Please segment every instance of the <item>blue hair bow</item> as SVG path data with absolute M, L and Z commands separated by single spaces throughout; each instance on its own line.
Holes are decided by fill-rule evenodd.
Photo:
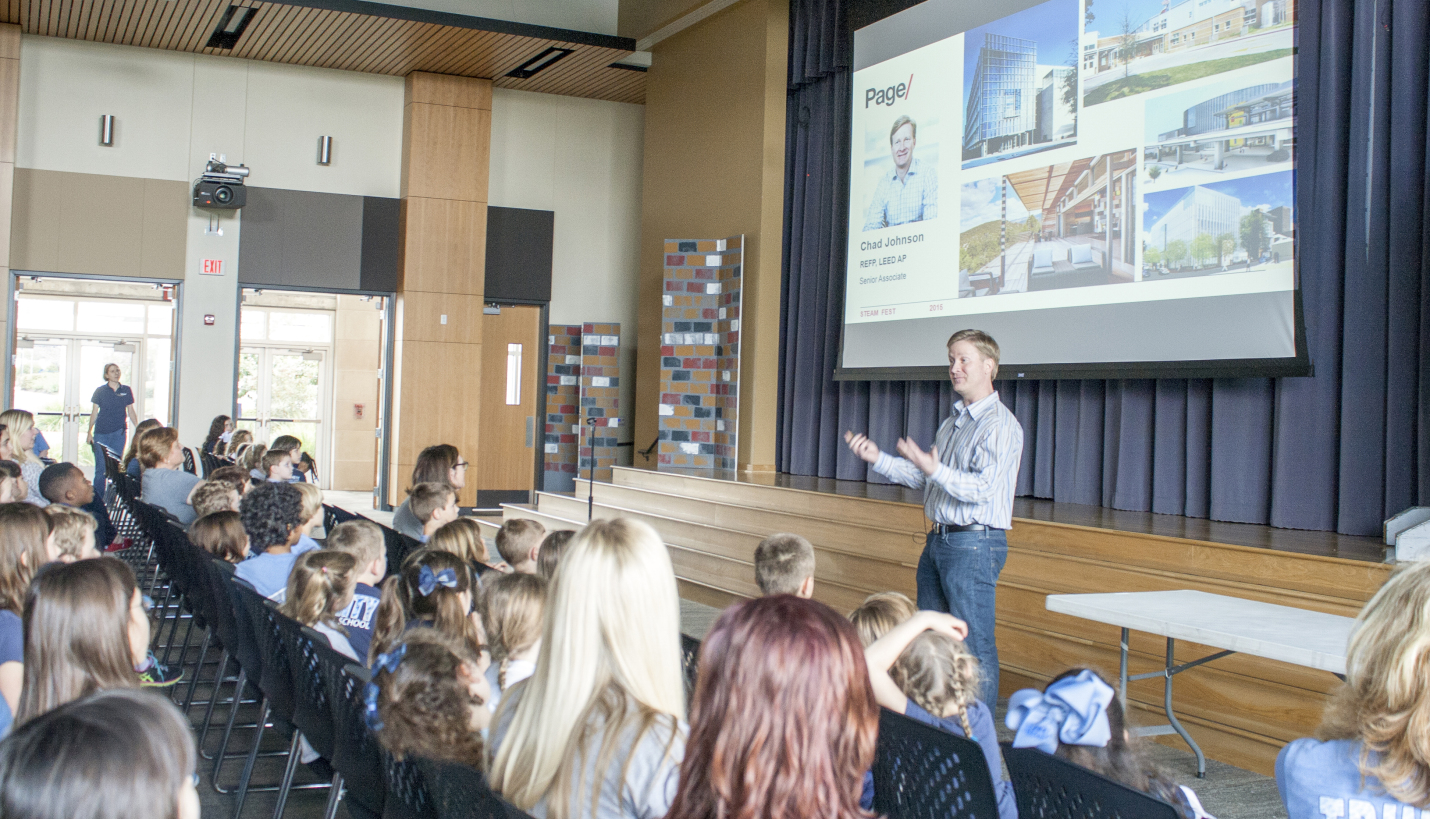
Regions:
M 1106 710 L 1114 695 L 1113 689 L 1090 670 L 1085 670 L 1074 676 L 1063 679 L 1051 685 L 1043 693 L 1033 689 L 1020 690 L 1010 697 L 1006 725 L 1017 732 L 1011 745 L 1016 748 L 1035 747 L 1052 755 L 1060 744 L 1105 747 L 1112 737 Z
M 434 573 L 430 566 L 422 565 L 419 575 L 418 588 L 423 597 L 429 596 L 439 585 L 448 588 L 455 589 L 458 585 L 456 572 L 451 567 Z
M 372 667 L 373 681 L 368 682 L 364 690 L 365 705 L 365 721 L 370 731 L 375 732 L 382 731 L 383 725 L 378 713 L 378 703 L 380 690 L 375 680 L 378 671 L 385 671 L 390 674 L 395 673 L 400 662 L 405 655 L 407 647 L 405 643 L 388 653 L 379 654 Z

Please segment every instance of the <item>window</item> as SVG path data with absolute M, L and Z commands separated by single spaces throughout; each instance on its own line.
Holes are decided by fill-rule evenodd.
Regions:
M 507 346 L 506 387 L 505 404 L 510 405 L 521 405 L 520 387 L 521 383 L 522 344 L 518 343 L 509 343 Z

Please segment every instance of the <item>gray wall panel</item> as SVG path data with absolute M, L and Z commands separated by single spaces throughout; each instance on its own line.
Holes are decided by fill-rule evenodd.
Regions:
M 348 195 L 249 187 L 247 203 L 241 215 L 239 282 L 247 286 L 280 286 L 329 291 L 357 290 L 364 289 L 361 276 L 364 226 L 364 197 Z

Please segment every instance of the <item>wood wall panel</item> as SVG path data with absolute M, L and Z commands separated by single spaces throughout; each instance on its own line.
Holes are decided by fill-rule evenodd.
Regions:
M 485 201 L 489 172 L 491 109 L 462 108 L 432 103 L 408 102 L 404 117 L 402 196 L 465 201 L 473 201 L 471 192 L 480 190 Z
M 403 258 L 400 265 L 399 292 L 414 291 L 482 295 L 485 281 L 486 199 L 466 201 L 405 197 L 401 206 Z
M 409 339 L 447 343 L 478 344 L 483 342 L 481 329 L 486 320 L 482 316 L 484 302 L 481 294 L 463 294 L 444 292 L 428 292 L 408 289 L 403 295 L 403 312 Z

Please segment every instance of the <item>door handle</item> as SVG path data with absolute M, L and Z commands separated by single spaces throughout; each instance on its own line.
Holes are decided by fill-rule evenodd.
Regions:
M 525 435 L 525 447 L 530 449 L 533 445 L 534 422 L 535 420 L 534 416 L 526 416 Z

